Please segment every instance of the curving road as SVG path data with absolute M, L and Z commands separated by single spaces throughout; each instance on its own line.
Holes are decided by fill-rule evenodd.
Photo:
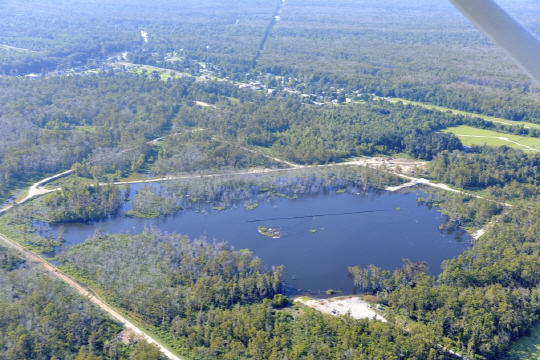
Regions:
M 342 166 L 359 166 L 380 167 L 389 164 L 382 158 L 370 158 L 338 163 L 319 165 L 300 165 L 264 154 L 260 154 L 273 160 L 284 163 L 292 167 L 291 168 L 281 169 L 256 169 L 231 173 L 220 174 L 194 175 L 168 176 L 155 179 L 128 181 L 114 182 L 115 185 L 150 183 L 186 179 L 219 177 L 235 175 L 260 174 L 267 173 L 289 171 L 301 169 Z M 399 167 L 404 170 L 410 170 L 419 165 L 423 166 L 426 162 L 400 159 L 394 159 L 391 168 L 387 168 L 385 171 L 392 173 L 404 179 L 409 180 L 409 182 L 395 187 L 386 187 L 385 190 L 390 191 L 396 191 L 406 187 L 422 184 L 448 191 L 457 193 L 461 193 L 472 197 L 481 198 L 481 196 L 454 189 L 445 184 L 438 183 L 434 183 L 427 179 L 423 178 L 417 178 L 399 173 L 393 166 Z M 70 174 L 73 170 L 69 170 L 39 181 L 30 186 L 28 193 L 25 198 L 16 204 L 21 204 L 39 196 L 60 190 L 60 188 L 52 189 L 45 189 L 42 185 L 66 175 Z M 14 205 L 9 205 L 0 210 L 0 215 L 5 212 L 11 209 Z M 154 143 L 164 138 L 159 138 L 149 141 Z M 241 147 L 242 149 L 255 153 L 254 150 Z M 500 203 L 504 206 L 511 207 L 511 205 L 506 203 Z M 100 183 L 101 186 L 106 186 L 108 183 Z M 175 134 L 168 136 L 174 136 Z
M 88 291 L 66 274 L 62 272 L 39 256 L 6 237 L 0 233 L 0 241 L 24 254 L 30 259 L 40 264 L 55 275 L 121 323 L 127 328 L 146 339 L 150 343 L 155 344 L 165 356 L 174 360 L 183 360 L 160 344 L 152 337 L 114 309 L 92 292 Z M 171 176 L 158 179 L 123 182 L 116 182 L 115 185 L 157 182 L 193 178 L 216 177 L 235 175 L 268 173 L 288 171 L 302 169 L 342 166 L 367 166 L 380 167 L 384 164 L 389 165 L 381 158 L 368 158 L 347 162 L 322 165 L 299 165 L 263 154 L 271 159 L 288 164 L 292 168 L 284 169 L 257 169 L 234 173 L 220 174 L 176 176 Z M 383 170 L 393 173 L 402 178 L 409 180 L 408 183 L 395 187 L 388 187 L 384 190 L 396 191 L 405 187 L 422 184 L 453 192 L 466 194 L 478 198 L 482 197 L 451 188 L 447 185 L 434 183 L 424 178 L 417 178 L 398 173 L 395 168 Z M 59 189 L 44 189 L 43 184 L 69 174 L 73 171 L 69 170 L 33 183 L 25 198 L 17 204 L 20 204 L 47 193 L 53 192 Z M 418 165 L 424 165 L 425 162 L 412 161 L 400 159 L 396 159 L 392 162 L 403 169 L 411 169 Z M 478 231 L 474 237 L 479 238 L 490 224 Z M 12 206 L 0 210 L 0 214 L 9 210 Z M 157 142 L 164 138 L 158 138 L 150 142 Z M 512 205 L 503 203 L 504 207 Z M 244 149 L 253 152 L 254 150 Z
M 41 180 L 35 183 L 29 187 L 27 195 L 21 200 L 13 204 L 6 206 L 0 210 L 0 215 L 11 209 L 13 205 L 17 205 L 22 204 L 34 198 L 56 191 L 60 190 L 60 188 L 50 189 L 43 188 L 46 183 L 47 183 L 70 174 L 74 171 L 72 170 L 68 170 Z M 168 135 L 151 140 L 146 143 L 150 144 L 155 144 L 159 142 L 168 137 L 175 136 L 181 133 L 176 133 Z M 196 128 L 198 129 L 187 130 L 193 133 L 199 131 L 205 130 L 206 129 Z M 136 148 L 130 148 L 120 152 L 124 153 L 132 150 Z M 114 183 L 117 184 L 124 184 L 127 182 Z M 136 181 L 131 183 L 137 183 L 142 181 Z M 99 185 L 106 185 L 106 183 L 102 183 Z M 90 165 L 93 161 L 88 162 Z

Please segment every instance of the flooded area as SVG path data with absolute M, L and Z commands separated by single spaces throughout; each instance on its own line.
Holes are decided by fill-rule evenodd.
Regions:
M 285 279 L 289 295 L 308 292 L 314 295 L 323 294 L 330 289 L 342 294 L 351 294 L 355 292 L 352 276 L 348 272 L 348 267 L 358 265 L 364 267 L 372 264 L 383 269 L 393 270 L 403 265 L 402 259 L 409 259 L 413 262 L 427 261 L 431 275 L 440 274 L 442 261 L 457 256 L 470 245 L 471 237 L 462 230 L 449 231 L 440 226 L 444 221 L 441 212 L 417 202 L 418 194 L 375 191 L 365 193 L 322 191 L 315 193 L 303 194 L 293 199 L 279 197 L 271 200 L 254 197 L 254 201 L 258 200 L 258 206 L 250 210 L 241 204 L 218 210 L 211 204 L 204 201 L 195 202 L 191 210 L 182 210 L 175 214 L 151 219 L 118 216 L 97 222 L 63 224 L 65 231 L 66 247 L 82 242 L 93 234 L 97 228 L 110 233 L 139 233 L 154 226 L 165 232 L 188 235 L 192 238 L 206 236 L 208 241 L 225 241 L 236 250 L 247 249 L 264 260 L 266 267 L 285 265 Z M 40 224 L 46 233 L 49 228 L 56 234 L 59 226 L 55 225 Z M 141 186 L 133 185 L 131 189 L 131 199 Z M 131 201 L 125 203 L 124 209 L 127 213 Z M 260 228 L 267 230 L 266 236 Z

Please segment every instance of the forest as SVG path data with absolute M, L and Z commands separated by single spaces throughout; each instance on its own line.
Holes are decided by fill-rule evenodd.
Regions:
M 415 326 L 408 333 L 394 323 L 386 324 L 366 320 L 358 321 L 348 317 L 341 319 L 329 317 L 310 311 L 298 313 L 282 308 L 289 301 L 281 295 L 282 268 L 278 267 L 261 273 L 262 260 L 247 252 L 232 252 L 222 243 L 209 243 L 204 239 L 190 240 L 183 236 L 163 234 L 154 228 L 138 235 L 115 235 L 98 233 L 81 245 L 72 247 L 63 255 L 66 265 L 62 269 L 98 286 L 109 300 L 156 327 L 176 350 L 193 358 L 216 359 L 300 359 L 333 358 L 363 359 L 399 356 L 438 359 L 442 351 L 428 339 L 435 330 L 429 325 Z
M 13 250 L 0 246 L 0 282 L 2 290 L 0 294 L 0 357 L 4 359 L 101 360 L 139 359 L 141 355 L 150 360 L 163 360 L 160 354 L 144 342 L 131 346 L 124 345 L 115 335 L 122 329 L 121 325 L 111 320 L 86 299 L 77 294 L 63 282 L 54 278 L 38 266 L 20 258 Z
M 300 0 L 284 4 L 280 20 L 269 35 L 264 50 L 258 60 L 258 67 L 267 72 L 296 78 L 305 83 L 316 83 L 321 92 L 332 86 L 429 103 L 456 109 L 511 119 L 539 122 L 538 90 L 501 51 L 473 26 L 448 2 L 434 2 L 419 0 L 404 3 L 400 1 L 346 1 Z M 533 14 L 538 13 L 538 5 L 528 1 L 499 1 L 501 5 L 536 34 L 540 33 L 539 21 Z
M 115 187 L 109 184 L 103 188 L 97 183 L 92 186 L 88 186 L 76 184 L 72 186 L 67 186 L 58 191 L 51 193 L 44 198 L 45 212 L 41 215 L 36 216 L 53 223 L 62 222 L 70 222 L 94 220 L 105 218 L 111 215 L 117 214 L 120 210 L 123 199 L 120 196 L 120 191 Z
M 12 0 L 3 1 L 0 11 L 0 30 L 3 44 L 30 50 L 0 52 L 0 73 L 15 75 L 63 68 L 107 58 L 113 54 L 127 51 L 131 53 L 130 60 L 151 59 L 152 53 L 176 51 L 181 56 L 198 57 L 210 55 L 213 59 L 244 68 L 250 64 L 278 1 L 270 3 L 261 0 L 223 1 L 183 1 L 159 0 L 156 4 L 137 0 L 121 6 L 115 1 L 107 0 L 94 1 L 42 0 L 34 1 L 31 6 Z M 146 43 L 141 35 L 141 29 L 150 34 Z
M 347 1 L 299 0 L 283 4 L 279 20 L 272 27 L 271 22 L 280 1 L 243 0 L 237 1 L 210 0 L 177 2 L 169 0 L 160 0 L 151 5 L 140 0 L 130 2 L 129 6 L 120 6 L 113 0 L 96 0 L 92 2 L 35 0 L 30 7 L 12 0 L 5 0 L 0 11 L 0 28 L 4 44 L 22 49 L 1 48 L 0 53 L 0 72 L 12 76 L 94 64 L 125 52 L 128 62 L 153 65 L 180 71 L 196 72 L 200 63 L 213 69 L 219 77 L 235 80 L 249 80 L 268 73 L 285 78 L 293 88 L 304 88 L 313 94 L 322 95 L 333 87 L 436 104 L 456 109 L 515 120 L 540 122 L 538 89 L 487 39 L 447 2 L 434 3 L 424 0 L 404 3 L 396 0 L 382 2 L 359 0 Z M 500 4 L 536 34 L 540 33 L 540 24 L 534 14 L 539 10 L 538 5 L 529 1 L 506 1 Z M 141 30 L 149 34 L 146 42 L 141 35 Z
M 383 154 L 403 154 L 418 159 L 431 160 L 441 152 L 461 149 L 461 143 L 455 135 L 437 132 L 445 127 L 466 125 L 537 137 L 537 130 L 498 124 L 475 118 L 386 101 L 374 101 L 322 108 L 304 104 L 300 99 L 262 94 L 258 92 L 240 89 L 226 82 L 200 83 L 186 77 L 165 83 L 135 74 L 112 73 L 104 76 L 72 77 L 59 77 L 38 81 L 3 78 L 0 82 L 4 90 L 0 95 L 4 105 L 0 111 L 0 127 L 4 136 L 0 143 L 0 197 L 6 199 L 14 188 L 31 178 L 36 178 L 71 168 L 83 183 L 117 181 L 143 171 L 158 175 L 214 172 L 228 169 L 285 166 L 234 145 L 241 145 L 256 149 L 265 148 L 278 157 L 301 164 L 320 164 L 339 161 L 356 156 Z M 205 101 L 217 107 L 197 107 L 193 101 Z M 161 136 L 160 142 L 148 142 Z
M 24 198 L 26 186 L 53 174 L 72 169 L 72 174 L 46 185 L 55 192 L 14 208 L 0 217 L 0 232 L 43 256 L 56 256 L 62 270 L 98 291 L 104 299 L 156 334 L 160 340 L 188 359 L 243 359 L 280 360 L 449 359 L 448 348 L 473 359 L 517 359 L 511 343 L 530 333 L 540 317 L 540 172 L 540 155 L 506 147 L 474 146 L 466 149 L 454 134 L 439 132 L 448 127 L 463 125 L 539 138 L 539 129 L 500 124 L 471 117 L 388 101 L 395 97 L 504 119 L 540 123 L 539 89 L 498 49 L 446 2 L 425 1 L 321 0 L 268 1 L 256 0 L 169 0 L 120 2 L 109 0 L 3 0 L 0 9 L 0 204 Z M 271 157 L 305 165 L 327 164 L 380 155 L 428 161 L 425 177 L 489 199 L 432 191 L 417 204 L 439 209 L 445 220 L 440 226 L 457 232 L 485 227 L 486 233 L 461 255 L 444 262 L 441 276 L 430 276 L 428 263 L 406 261 L 399 270 L 343 264 L 358 292 L 386 306 L 387 323 L 326 315 L 294 304 L 283 293 L 284 267 L 267 268 L 262 259 L 247 249 L 236 251 L 224 243 L 165 233 L 151 227 L 140 234 L 109 234 L 98 230 L 82 244 L 67 248 L 63 231 L 49 232 L 46 224 L 99 220 L 118 215 L 157 217 L 204 206 L 250 206 L 254 201 L 296 196 L 331 188 L 373 191 L 403 183 L 384 166 L 379 169 L 334 167 L 329 171 L 307 169 L 291 172 L 287 177 L 277 170 L 290 166 Z M 157 349 L 143 341 L 125 346 L 117 336 L 123 328 L 59 280 L 11 250 L 0 247 L 0 358 L 61 360 L 164 359 Z M 540 35 L 539 5 L 530 1 L 500 0 L 500 4 L 535 33 Z M 180 175 L 197 176 L 139 189 L 127 214 L 121 211 L 131 189 L 129 185 L 115 186 L 111 183 Z M 162 81 L 161 76 L 125 71 L 130 63 L 156 66 L 185 74 Z M 270 91 L 242 89 L 237 82 L 261 81 Z M 253 168 L 277 171 L 267 175 L 244 174 Z M 106 66 L 117 59 L 126 63 L 114 71 Z M 76 67 L 89 68 L 82 73 L 69 72 Z M 49 75 L 33 80 L 23 75 Z
M 193 86 L 193 95 L 205 88 L 205 84 L 197 84 L 190 80 L 180 81 L 174 86 L 163 87 L 160 83 L 136 76 L 114 76 L 109 77 L 57 78 L 41 82 L 35 82 L 6 78 L 0 79 L 2 91 L 1 96 L 3 105 L 0 111 L 0 128 L 3 135 L 0 146 L 0 191 L 5 192 L 12 185 L 29 178 L 69 169 L 75 164 L 88 160 L 87 166 L 81 168 L 81 175 L 102 180 L 105 171 L 121 176 L 137 166 L 141 156 L 145 157 L 152 149 L 145 142 L 171 132 L 171 123 L 181 105 L 181 99 L 187 95 L 187 89 Z M 3 198 L 8 194 L 2 193 Z
M 258 106 L 248 103 L 232 105 L 231 111 L 225 111 L 218 116 L 201 118 L 202 122 L 197 122 L 195 118 L 179 117 L 180 124 L 187 126 L 196 126 L 215 129 L 216 133 L 226 138 L 235 138 L 249 145 L 268 147 L 279 157 L 302 164 L 324 163 L 338 161 L 351 156 L 371 155 L 377 153 L 404 153 L 415 158 L 431 160 L 435 154 L 443 150 L 461 149 L 461 142 L 455 137 L 435 132 L 430 126 L 436 129 L 443 120 L 454 115 L 424 111 L 420 108 L 407 106 L 402 107 L 383 103 L 375 105 L 354 104 L 346 107 L 328 108 L 320 108 L 277 99 Z
M 472 249 L 457 257 L 443 263 L 444 272 L 436 279 L 426 275 L 425 267 L 418 264 L 405 264 L 403 268 L 392 272 L 372 267 L 365 269 L 354 267 L 349 269 L 354 276 L 356 284 L 363 290 L 377 294 L 379 301 L 389 305 L 397 314 L 401 314 L 421 323 L 433 325 L 439 330 L 439 335 L 449 344 L 466 353 L 497 359 L 504 357 L 511 341 L 527 333 L 537 319 L 540 299 L 538 271 L 540 264 L 538 256 L 538 205 L 531 209 L 522 205 L 507 209 L 496 224 L 475 245 Z
M 490 195 L 505 201 L 527 201 L 533 203 L 538 195 L 539 176 L 538 169 L 540 157 L 537 153 L 529 154 L 522 151 L 503 146 L 498 148 L 484 146 L 482 147 L 473 147 L 470 153 L 442 152 L 429 164 L 431 176 L 445 183 L 452 184 L 460 188 L 471 189 L 485 189 Z
M 62 170 L 73 169 L 78 177 L 105 182 L 117 181 L 141 170 L 148 170 L 159 175 L 214 171 L 219 168 L 239 169 L 261 166 L 273 167 L 279 164 L 234 146 L 266 147 L 277 156 L 298 163 L 321 164 L 361 155 L 404 153 L 415 158 L 431 160 L 439 151 L 461 149 L 461 143 L 454 135 L 437 133 L 442 127 L 463 124 L 486 126 L 481 120 L 406 105 L 378 102 L 330 108 L 321 108 L 305 105 L 297 99 L 267 96 L 251 90 L 243 90 L 224 82 L 200 82 L 185 78 L 166 83 L 135 74 L 112 73 L 101 76 L 73 77 L 59 77 L 35 81 L 7 78 L 0 79 L 2 107 L 0 111 L 0 131 L 5 134 L 0 141 L 0 196 L 5 200 L 12 189 L 31 178 L 40 178 Z M 217 107 L 197 107 L 193 101 L 205 101 Z M 161 137 L 161 142 L 148 142 Z

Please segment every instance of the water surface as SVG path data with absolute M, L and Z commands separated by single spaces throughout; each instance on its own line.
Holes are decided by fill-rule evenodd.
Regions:
M 358 265 L 364 267 L 372 264 L 383 269 L 393 270 L 403 265 L 402 259 L 407 258 L 414 262 L 426 261 L 433 275 L 440 274 L 442 261 L 456 256 L 469 246 L 471 238 L 461 230 L 451 233 L 439 230 L 439 226 L 443 221 L 441 213 L 416 202 L 416 193 L 402 193 L 376 192 L 356 194 L 350 192 L 342 194 L 327 191 L 314 194 L 304 194 L 295 199 L 278 198 L 274 200 L 258 199 L 259 208 L 248 210 L 241 205 L 221 211 L 214 210 L 211 204 L 201 203 L 194 207 L 200 212 L 182 211 L 177 214 L 153 219 L 130 218 L 120 216 L 92 223 L 63 224 L 67 246 L 83 242 L 98 228 L 110 233 L 139 233 L 154 225 L 165 232 L 184 234 L 193 237 L 206 236 L 208 241 L 225 241 L 236 250 L 248 249 L 263 259 L 267 268 L 277 265 L 285 265 L 288 294 L 300 291 L 309 291 L 314 294 L 323 293 L 328 289 L 340 290 L 345 294 L 354 293 L 353 280 L 347 271 L 348 267 Z M 319 214 L 332 214 L 386 209 L 390 211 L 334 216 L 321 216 L 298 219 L 245 222 L 251 220 L 259 220 Z M 269 238 L 258 233 L 257 226 L 279 227 L 288 235 L 280 239 Z M 132 186 L 131 191 L 132 197 L 140 186 Z M 52 226 L 53 232 L 57 231 L 58 226 Z M 126 203 L 125 211 L 131 206 Z

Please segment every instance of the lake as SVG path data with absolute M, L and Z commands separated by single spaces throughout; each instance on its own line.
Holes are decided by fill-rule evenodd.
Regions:
M 347 294 L 354 293 L 353 279 L 348 272 L 348 267 L 358 265 L 364 267 L 372 264 L 383 269 L 393 270 L 403 265 L 402 259 L 408 258 L 413 262 L 427 261 L 431 275 L 440 274 L 442 261 L 456 257 L 470 246 L 471 237 L 462 230 L 450 233 L 445 230 L 439 230 L 439 226 L 444 220 L 441 213 L 417 202 L 418 195 L 414 193 L 392 193 L 384 191 L 376 191 L 365 193 L 323 191 L 313 194 L 303 194 L 294 199 L 280 198 L 269 200 L 255 198 L 260 206 L 251 211 L 241 205 L 221 211 L 214 210 L 212 205 L 205 203 L 196 211 L 181 211 L 176 214 L 153 219 L 134 218 L 119 216 L 97 222 L 64 224 L 66 244 L 68 246 L 80 243 L 92 235 L 97 227 L 111 233 L 140 233 L 146 228 L 154 226 L 165 232 L 184 234 L 193 237 L 206 236 L 208 241 L 226 241 L 234 250 L 248 249 L 264 260 L 265 266 L 285 265 L 287 293 L 309 292 L 315 295 L 331 289 Z M 258 233 L 258 226 L 280 229 L 287 235 L 277 240 Z M 132 185 L 131 198 L 141 185 Z M 127 211 L 131 207 L 128 201 L 123 208 Z M 56 233 L 58 226 L 54 225 L 51 230 Z M 327 215 L 350 213 L 343 215 Z M 301 217 L 290 219 L 275 219 Z

